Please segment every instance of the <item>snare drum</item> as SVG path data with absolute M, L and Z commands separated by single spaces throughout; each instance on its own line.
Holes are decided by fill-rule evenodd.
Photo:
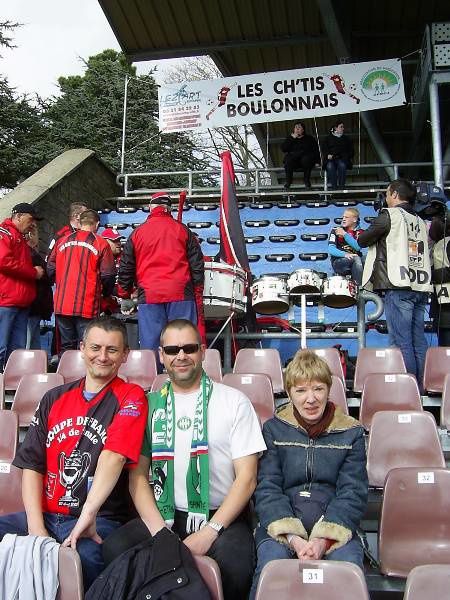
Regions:
M 231 312 L 241 313 L 245 312 L 246 299 L 245 295 L 246 279 L 245 271 L 238 267 L 218 262 L 204 262 L 205 275 L 204 290 L 203 295 L 204 313 L 206 319 L 216 319 L 225 318 L 229 316 Z
M 253 283 L 251 288 L 252 296 L 252 305 L 256 312 L 260 314 L 270 315 L 281 314 L 285 312 L 289 309 L 288 293 L 287 288 L 287 276 L 283 277 L 278 275 L 263 275 Z
M 301 294 L 306 293 L 320 293 L 322 285 L 321 277 L 316 271 L 307 269 L 298 269 L 289 275 L 288 286 L 289 293 L 297 293 Z
M 323 301 L 326 306 L 333 308 L 346 308 L 355 305 L 357 300 L 357 287 L 356 283 L 341 276 L 336 276 L 328 277 L 323 283 Z

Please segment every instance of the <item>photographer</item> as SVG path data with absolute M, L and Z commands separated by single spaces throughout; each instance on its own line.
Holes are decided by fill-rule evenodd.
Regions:
M 433 218 L 429 233 L 430 238 L 435 242 L 433 249 L 433 259 L 432 280 L 434 284 L 434 292 L 431 305 L 433 318 L 438 334 L 438 342 L 439 346 L 450 346 L 450 234 L 450 215 L 446 212 L 441 216 L 437 216 Z
M 363 274 L 362 285 L 369 289 L 384 293 L 385 312 L 390 344 L 399 347 L 402 353 L 407 371 L 416 376 L 420 387 L 422 383 L 424 364 L 427 345 L 424 333 L 424 315 L 429 293 L 432 289 L 431 282 L 431 273 L 426 224 L 415 212 L 413 206 L 416 196 L 416 189 L 407 179 L 398 179 L 391 182 L 387 189 L 386 198 L 387 208 L 383 208 L 369 228 L 360 234 L 358 242 L 361 247 L 369 247 Z

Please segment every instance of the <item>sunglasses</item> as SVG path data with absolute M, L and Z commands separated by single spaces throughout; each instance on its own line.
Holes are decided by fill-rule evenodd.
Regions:
M 186 354 L 193 354 L 198 352 L 201 344 L 195 343 L 189 343 L 191 344 L 186 344 L 182 346 L 172 345 L 162 347 L 163 352 L 167 355 L 172 356 L 176 356 L 182 350 Z

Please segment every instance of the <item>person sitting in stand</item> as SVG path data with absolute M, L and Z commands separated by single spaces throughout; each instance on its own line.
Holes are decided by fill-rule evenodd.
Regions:
M 359 285 L 361 285 L 362 275 L 364 266 L 361 248 L 358 243 L 359 236 L 363 230 L 358 228 L 359 220 L 359 211 L 355 208 L 349 208 L 344 211 L 341 223 L 342 226 L 333 228 L 330 233 L 328 243 L 328 251 L 331 257 L 331 265 L 335 274 L 344 276 L 351 275 L 352 279 Z
M 304 173 L 304 181 L 306 190 L 311 188 L 311 182 L 310 178 L 312 169 L 315 164 L 320 165 L 320 155 L 318 145 L 314 137 L 306 133 L 304 122 L 299 121 L 294 123 L 294 127 L 292 132 L 281 145 L 281 149 L 285 153 L 284 162 L 286 178 L 284 189 L 288 190 L 292 183 L 294 170 L 302 170 Z
M 331 129 L 329 134 L 325 139 L 322 147 L 322 151 L 324 159 L 323 163 L 323 167 L 326 171 L 330 189 L 342 189 L 345 187 L 346 173 L 347 169 L 352 169 L 354 152 L 352 140 L 344 133 L 344 125 L 342 121 L 338 119 Z

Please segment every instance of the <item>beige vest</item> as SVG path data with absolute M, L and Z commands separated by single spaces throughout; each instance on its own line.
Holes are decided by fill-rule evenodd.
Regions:
M 426 225 L 420 217 L 409 213 L 400 207 L 383 209 L 389 212 L 391 227 L 386 239 L 386 255 L 388 279 L 394 287 L 403 288 L 409 288 L 413 291 L 426 292 L 432 292 L 431 277 L 431 272 Z M 371 285 L 369 281 L 373 271 L 376 255 L 376 243 L 369 247 L 363 274 L 362 285 L 369 289 Z
M 433 263 L 435 269 L 449 268 L 450 266 L 446 251 L 447 245 L 450 241 L 448 237 L 437 242 L 433 249 Z M 450 282 L 444 282 L 441 284 L 434 284 L 434 288 L 439 304 L 445 304 L 450 303 Z

